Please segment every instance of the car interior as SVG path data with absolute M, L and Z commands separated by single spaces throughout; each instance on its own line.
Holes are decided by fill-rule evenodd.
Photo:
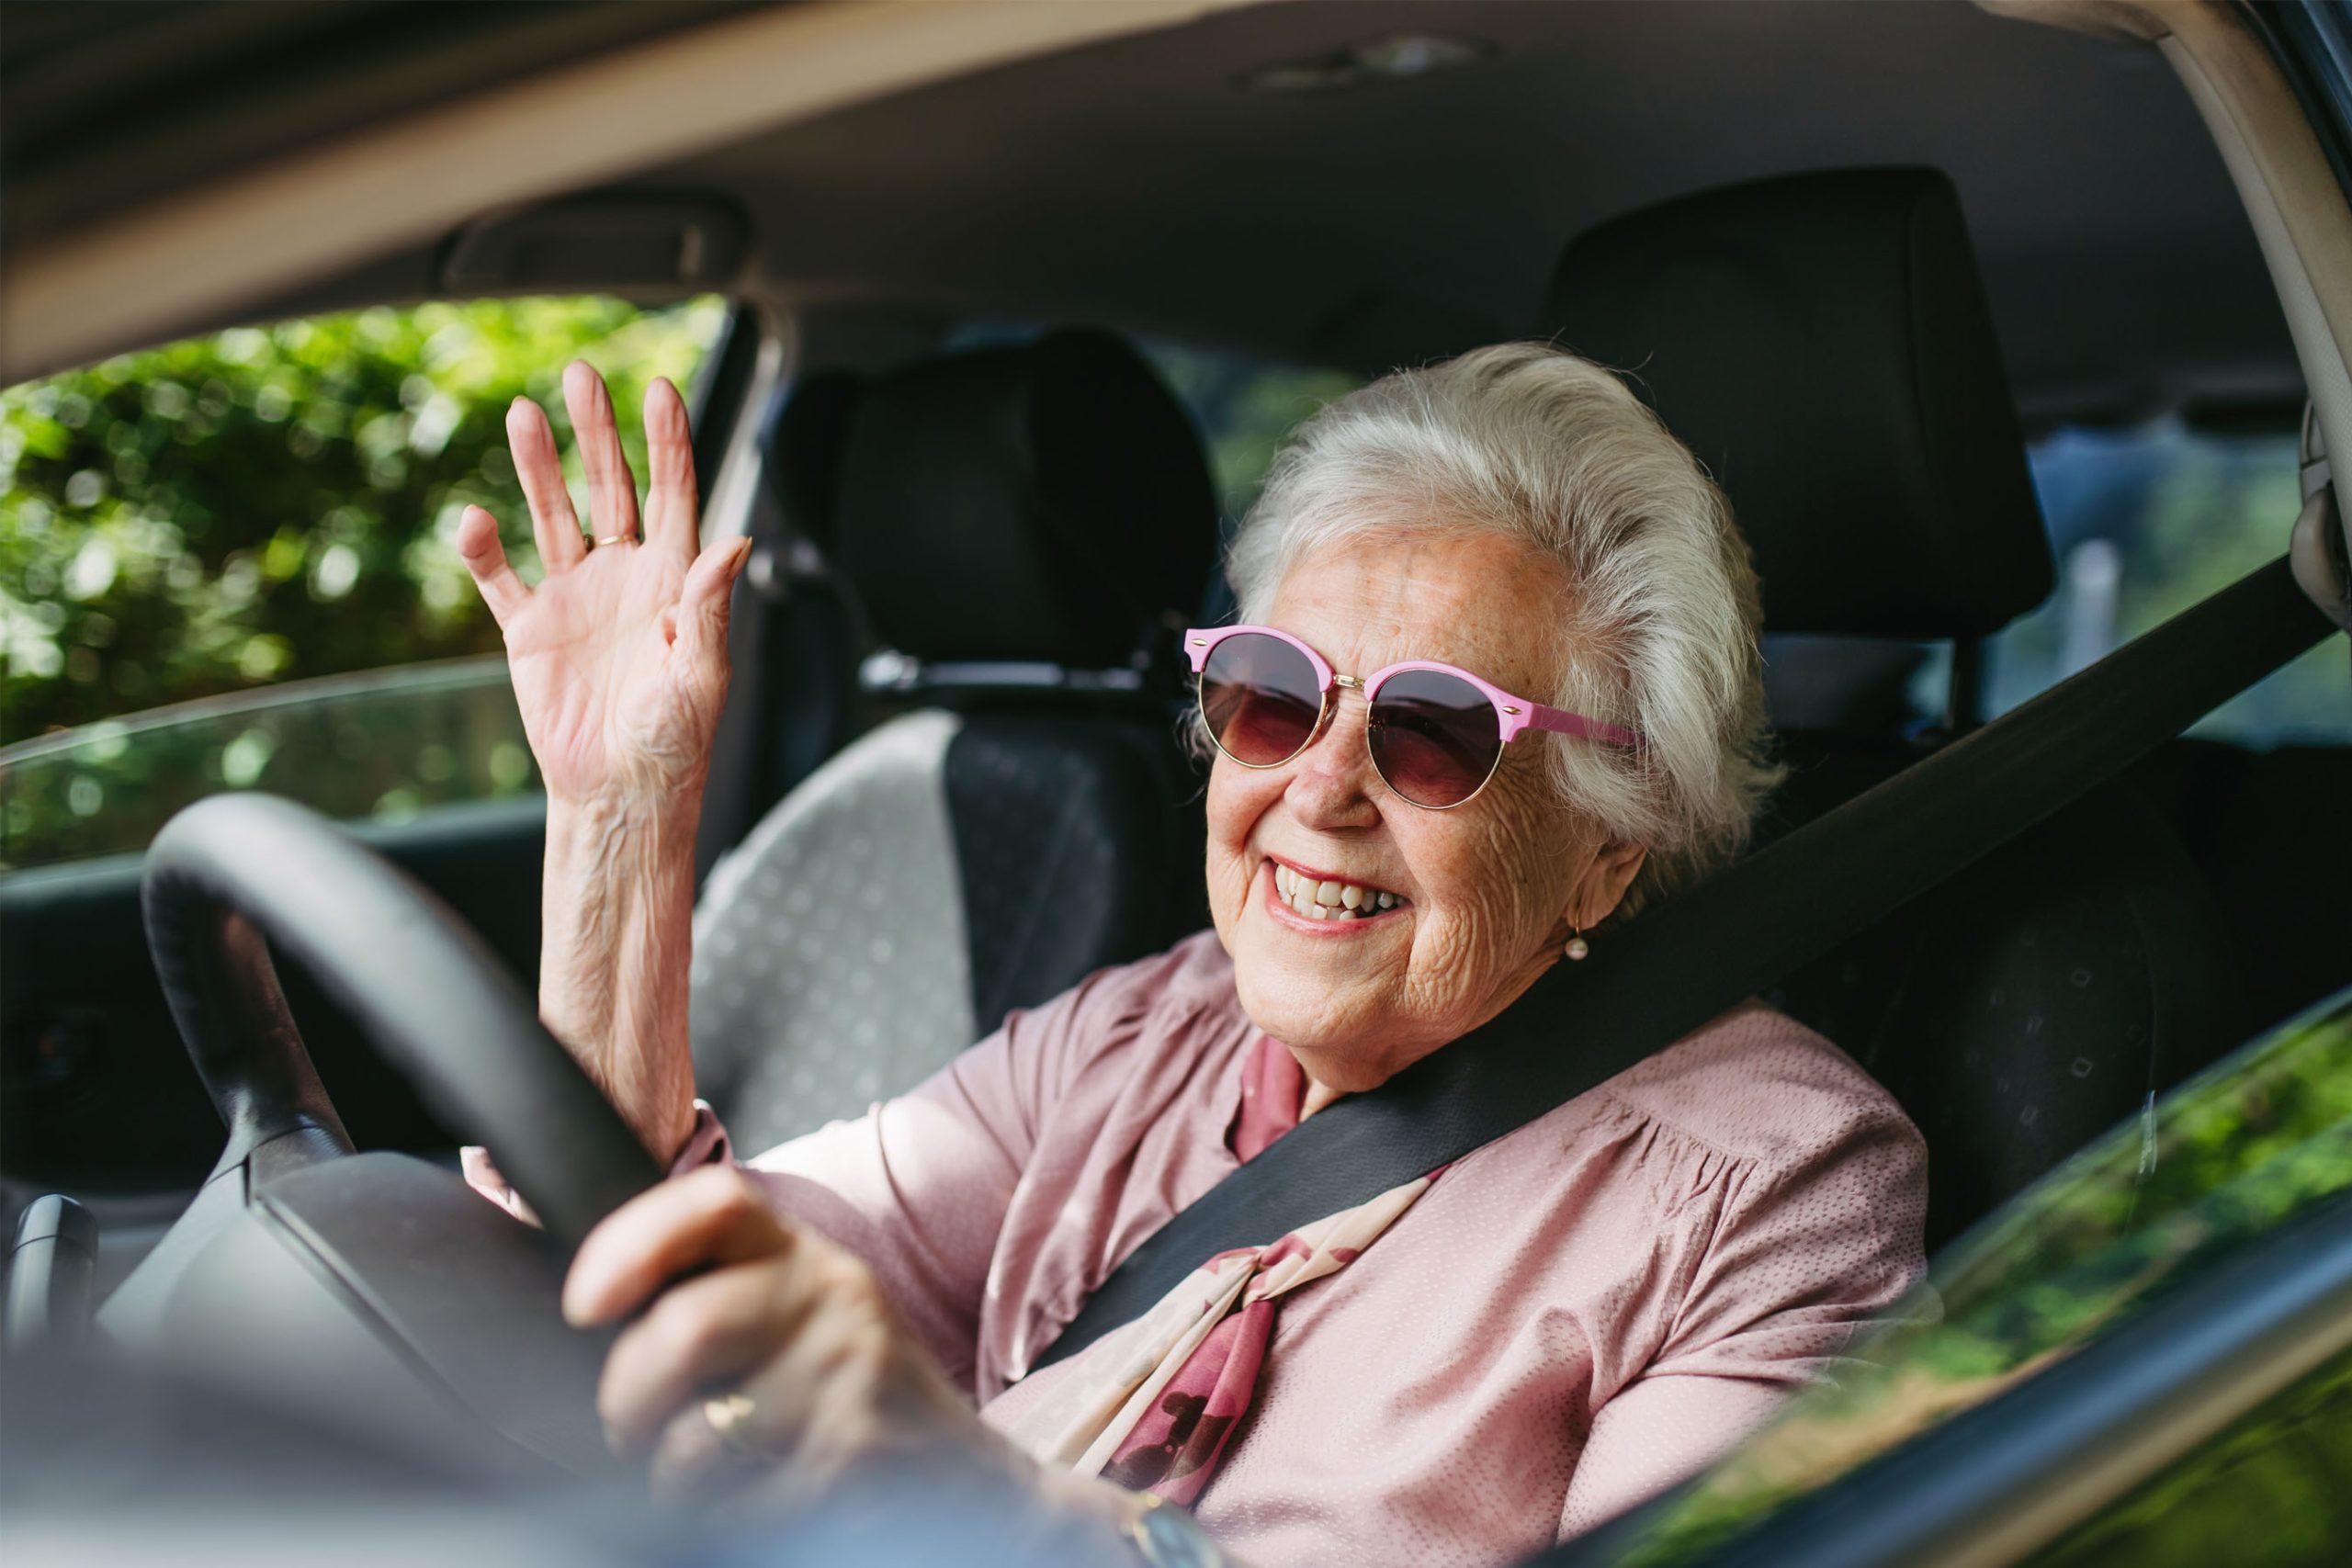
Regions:
M 1769 845 L 1984 727 L 1986 642 L 2059 589 L 2029 444 L 2060 427 L 2299 430 L 2308 394 L 2293 333 L 2223 152 L 2165 57 L 2143 42 L 2030 25 L 1970 5 L 1653 6 L 1246 6 L 922 82 L 422 233 L 218 312 L 254 321 L 363 303 L 595 288 L 655 300 L 720 288 L 738 307 L 695 392 L 708 524 L 755 540 L 731 634 L 736 679 L 714 761 L 695 928 L 693 1013 L 698 1082 L 744 1151 L 763 1148 L 913 1085 L 1016 1010 L 1201 928 L 1202 784 L 1176 632 L 1230 613 L 1217 556 L 1230 515 L 1204 431 L 1147 350 L 1171 342 L 1363 377 L 1510 337 L 1547 338 L 1620 368 L 1726 489 L 1762 578 L 1783 783 L 1758 829 Z M 2335 744 L 2180 738 L 1778 983 L 1767 998 L 1823 1032 L 1895 1092 L 1929 1144 L 1931 1256 L 2081 1147 L 2263 1029 L 2352 984 L 2340 891 L 2352 881 L 2352 720 Z M 59 1190 L 98 1215 L 97 1318 L 146 1311 L 187 1263 L 163 1237 L 220 1157 L 220 1123 L 149 961 L 137 856 L 0 877 L 6 979 L 6 1218 Z M 526 987 L 537 959 L 538 813 L 505 803 L 359 829 L 459 915 Z M 352 1143 L 449 1160 L 459 1129 L 369 1043 L 345 998 L 288 965 L 286 996 Z M 97 210 L 62 184 L 32 189 L 29 219 L 69 232 Z M 623 58 L 649 35 L 607 19 L 560 42 L 582 59 Z M 322 95 L 289 100 L 279 129 L 354 112 Z M 367 34 L 309 40 L 353 72 Z M 40 45 L 69 62 L 94 42 L 62 31 Z M 236 59 L 251 36 L 184 41 Z M 213 155 L 244 156 L 227 117 Z

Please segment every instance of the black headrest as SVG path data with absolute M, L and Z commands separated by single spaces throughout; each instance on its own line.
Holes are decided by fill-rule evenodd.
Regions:
M 777 502 L 792 533 L 808 539 L 830 557 L 836 547 L 842 460 L 851 419 L 866 381 L 859 373 L 839 368 L 820 370 L 797 379 L 769 434 L 766 471 L 772 478 Z
M 1952 184 L 1936 170 L 1898 168 L 1801 175 L 1713 190 L 1641 210 L 1589 231 L 1569 245 L 1556 267 L 1545 325 L 1566 346 L 1620 369 L 1724 486 L 1756 554 L 1769 630 L 1933 638 L 1985 636 L 2043 600 L 2053 583 L 2052 558 L 1991 319 Z
M 1187 414 L 1136 351 L 1109 334 L 1071 330 L 1023 345 L 959 353 L 894 372 L 865 387 L 851 416 L 842 475 L 836 560 L 858 591 L 878 638 L 925 661 L 1023 660 L 1094 670 L 1126 664 L 1156 621 L 1194 611 L 1216 553 L 1216 503 L 1205 461 Z

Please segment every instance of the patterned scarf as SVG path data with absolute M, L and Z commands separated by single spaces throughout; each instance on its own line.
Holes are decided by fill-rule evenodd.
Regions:
M 1045 1463 L 1065 1465 L 1188 1506 L 1199 1496 L 1249 1404 L 1262 1368 L 1280 1298 L 1352 1262 L 1436 1180 L 1442 1170 L 1403 1184 L 1364 1203 L 1308 1224 L 1266 1246 L 1238 1248 L 1209 1258 L 1143 1316 L 1105 1336 L 1075 1359 L 1052 1393 L 1012 1427 L 1008 1435 Z M 1262 1036 L 1245 1071 L 1242 1109 L 1234 1131 L 1234 1151 L 1245 1163 L 1297 1122 L 1305 1075 L 1286 1047 Z

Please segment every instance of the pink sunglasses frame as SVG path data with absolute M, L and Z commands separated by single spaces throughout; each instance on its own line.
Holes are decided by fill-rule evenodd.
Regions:
M 1413 671 L 1432 671 L 1461 679 L 1485 696 L 1495 709 L 1500 740 L 1494 763 L 1476 788 L 1459 801 L 1442 807 L 1426 806 L 1396 790 L 1380 770 L 1376 756 L 1371 758 L 1375 772 L 1397 796 L 1423 810 L 1451 810 L 1477 797 L 1498 768 L 1504 750 L 1530 728 L 1628 749 L 1639 749 L 1643 742 L 1634 730 L 1509 694 L 1471 671 L 1441 661 L 1409 660 L 1388 664 L 1366 678 L 1340 674 L 1316 650 L 1297 637 L 1274 626 L 1238 625 L 1220 627 L 1187 629 L 1183 639 L 1193 672 L 1200 677 L 1214 649 L 1230 637 L 1246 633 L 1268 636 L 1305 655 L 1320 683 L 1320 704 L 1315 725 L 1297 750 L 1272 763 L 1250 763 L 1231 755 L 1210 727 L 1210 739 L 1220 753 L 1239 766 L 1261 770 L 1283 766 L 1312 747 L 1330 722 L 1335 710 L 1334 691 L 1343 687 L 1359 690 L 1369 705 L 1384 684 L 1394 676 Z M 1206 709 L 1196 686 L 1196 700 L 1207 727 Z M 1367 721 L 1365 739 L 1369 757 L 1371 738 Z

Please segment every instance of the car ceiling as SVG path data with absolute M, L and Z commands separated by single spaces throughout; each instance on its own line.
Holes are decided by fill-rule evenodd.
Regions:
M 1571 234 L 1627 209 L 1720 183 L 1803 169 L 1901 162 L 1941 166 L 1959 185 L 2028 422 L 2128 419 L 2167 409 L 2261 416 L 2300 400 L 2300 374 L 2262 258 L 2217 152 L 2179 83 L 2154 50 L 1999 19 L 1956 0 L 1560 4 L 1291 0 L 1029 61 L 861 105 L 612 183 L 605 190 L 732 199 L 750 214 L 753 247 L 747 292 L 811 304 L 1089 321 L 1366 370 L 1534 331 L 1551 261 Z M 1324 91 L 1273 95 L 1241 85 L 1262 67 L 1408 30 L 1475 41 L 1489 52 L 1460 68 Z M 275 303 L 280 310 L 433 292 L 437 242 Z M 571 6 L 570 49 L 626 44 L 594 6 Z

